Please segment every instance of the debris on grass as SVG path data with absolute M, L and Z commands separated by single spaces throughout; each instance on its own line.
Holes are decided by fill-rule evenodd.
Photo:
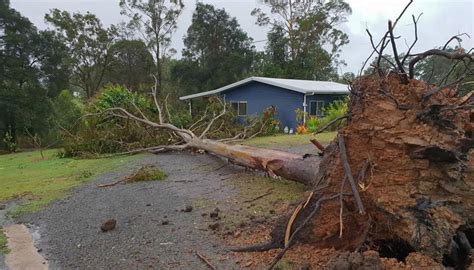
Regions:
M 154 166 L 143 166 L 134 173 L 134 174 L 127 178 L 127 182 L 133 182 L 152 181 L 157 181 L 164 180 L 167 176 L 165 172 Z
M 111 183 L 98 185 L 97 186 L 102 188 L 107 187 L 115 186 L 116 185 L 124 182 L 131 183 L 135 182 L 154 181 L 159 181 L 163 180 L 167 177 L 166 173 L 161 170 L 158 168 L 152 165 L 148 165 L 140 168 L 131 175 L 126 178 Z

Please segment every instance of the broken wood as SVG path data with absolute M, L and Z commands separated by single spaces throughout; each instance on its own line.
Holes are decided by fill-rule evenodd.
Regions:
M 123 179 L 110 183 L 106 184 L 100 184 L 96 186 L 100 188 L 111 187 L 117 185 L 123 182 L 127 181 L 127 178 Z
M 196 251 L 195 250 L 195 255 L 203 262 L 212 270 L 216 270 L 216 268 L 210 263 L 208 259 Z
M 318 141 L 314 138 L 309 140 L 311 141 L 310 142 L 314 145 L 322 152 L 324 153 L 324 146 Z

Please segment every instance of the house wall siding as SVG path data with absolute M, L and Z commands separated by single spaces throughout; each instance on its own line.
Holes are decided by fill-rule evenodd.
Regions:
M 277 117 L 283 127 L 287 126 L 291 128 L 297 128 L 295 109 L 299 108 L 303 109 L 303 95 L 304 94 L 282 88 L 257 82 L 252 82 L 235 88 L 228 91 L 224 92 L 226 102 L 247 101 L 247 115 L 259 115 L 267 108 L 271 106 L 275 106 L 277 110 Z
M 283 88 L 258 82 L 251 82 L 247 84 L 239 86 L 230 90 L 224 92 L 226 102 L 232 102 L 247 101 L 247 116 L 255 116 L 260 115 L 267 108 L 271 106 L 275 106 L 277 110 L 277 117 L 283 127 L 287 126 L 296 130 L 297 123 L 295 110 L 299 108 L 303 111 L 303 106 L 304 94 Z M 331 94 L 319 95 L 307 95 L 307 111 L 309 112 L 310 101 L 323 100 L 326 106 L 335 101 L 336 100 L 342 99 L 347 95 L 339 94 Z

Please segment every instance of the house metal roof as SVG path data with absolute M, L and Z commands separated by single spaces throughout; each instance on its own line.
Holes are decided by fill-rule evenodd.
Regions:
M 214 95 L 254 81 L 287 89 L 305 94 L 311 93 L 322 94 L 348 94 L 349 90 L 348 85 L 343 84 L 329 81 L 298 80 L 292 79 L 283 79 L 263 77 L 251 77 L 223 87 L 213 90 L 190 95 L 180 97 L 179 100 L 186 100 L 195 98 L 200 97 L 204 97 Z

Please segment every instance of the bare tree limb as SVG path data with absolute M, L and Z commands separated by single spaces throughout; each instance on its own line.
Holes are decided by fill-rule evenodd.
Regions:
M 415 56 L 409 63 L 409 78 L 412 79 L 414 78 L 414 68 L 417 63 L 427 57 L 432 56 L 440 56 L 449 59 L 456 60 L 460 60 L 467 59 L 473 62 L 474 58 L 474 54 L 464 53 L 460 51 L 450 52 L 444 50 L 436 49 L 432 49 L 422 53 L 414 55 Z
M 395 28 L 398 22 L 403 15 L 411 4 L 413 3 L 413 0 L 410 0 L 409 2 L 404 8 L 397 18 L 393 24 L 393 28 Z M 365 61 L 360 70 L 359 74 L 361 75 L 364 69 L 368 62 L 371 58 L 375 52 L 375 50 L 373 50 L 369 56 Z M 382 43 L 382 47 L 384 45 L 384 43 L 389 34 L 389 31 L 387 31 L 384 36 L 375 47 L 379 47 Z M 384 47 L 380 48 L 382 49 L 379 51 L 383 51 Z M 380 64 L 379 62 L 378 64 Z
M 410 53 L 413 48 L 414 47 L 418 40 L 418 31 L 417 24 L 419 20 L 423 13 L 422 13 L 416 18 L 416 20 L 414 15 L 412 15 L 412 18 L 414 25 L 415 38 L 405 55 L 402 61 L 401 62 L 402 66 L 403 66 L 405 62 L 410 55 Z
M 152 94 L 155 106 L 158 111 L 159 121 L 160 124 L 164 124 L 162 123 L 164 122 L 161 108 L 158 102 L 157 96 L 158 88 L 159 83 L 157 77 L 154 75 L 152 75 L 155 81 L 155 83 L 153 87 L 152 88 Z
M 393 26 L 391 21 L 388 22 L 388 27 L 390 35 L 390 38 L 392 46 L 394 56 L 396 63 L 398 67 L 398 71 L 403 74 L 405 74 L 405 71 L 402 63 L 399 58 L 396 44 L 393 32 Z
M 314 131 L 313 135 L 317 135 L 317 134 L 321 133 L 339 121 L 350 117 L 349 113 L 348 115 L 347 113 L 346 115 L 339 117 L 331 121 L 327 124 L 315 132 Z
M 189 130 L 178 128 L 175 126 L 168 123 L 163 123 L 163 122 L 159 124 L 145 119 L 140 118 L 132 114 L 126 110 L 122 108 L 118 107 L 112 107 L 114 108 L 110 108 L 103 112 L 105 114 L 109 113 L 114 116 L 123 118 L 127 118 L 156 128 L 161 128 L 176 132 L 177 133 L 182 137 L 183 137 L 187 136 L 191 138 L 195 137 L 195 135 L 191 132 Z
M 442 50 L 446 50 L 448 45 L 454 40 L 458 41 L 459 44 L 462 40 L 460 37 L 464 35 L 470 38 L 470 37 L 471 36 L 466 33 L 462 33 L 457 35 L 456 35 L 450 38 L 445 44 L 442 49 Z
M 201 139 L 206 135 L 216 120 L 225 115 L 226 111 L 226 103 L 223 103 L 223 108 L 220 114 L 216 116 L 214 114 L 214 116 L 211 120 L 206 128 L 199 137 Z

